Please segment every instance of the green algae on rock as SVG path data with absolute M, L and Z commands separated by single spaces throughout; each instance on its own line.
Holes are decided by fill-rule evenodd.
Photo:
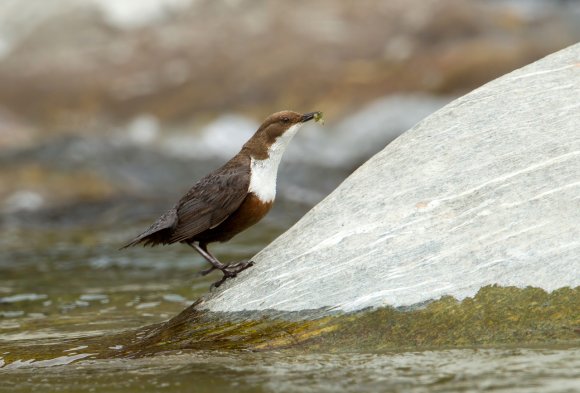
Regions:
M 351 351 L 366 352 L 447 347 L 555 344 L 559 343 L 580 344 L 580 316 L 577 311 L 580 304 L 580 287 L 559 289 L 550 293 L 538 288 L 524 288 L 488 286 L 481 289 L 476 296 L 459 301 L 451 297 L 445 297 L 422 306 L 409 309 L 382 308 L 319 318 L 306 317 L 300 320 L 290 313 L 252 317 L 243 313 L 210 313 L 197 311 L 194 304 L 172 320 L 141 333 L 143 338 L 135 341 L 125 350 L 125 355 L 145 355 L 163 351 L 190 349 L 253 350 L 296 348 L 306 351 Z
M 580 345 L 580 287 L 559 289 L 550 293 L 538 288 L 524 288 L 489 286 L 483 288 L 472 298 L 466 298 L 462 302 L 448 296 L 418 307 L 402 309 L 387 307 L 319 318 L 304 313 L 301 320 L 296 313 L 275 314 L 215 313 L 197 310 L 195 303 L 167 322 L 109 336 L 72 339 L 57 345 L 20 346 L 16 343 L 9 347 L 2 345 L 5 352 L 1 360 L 7 364 L 17 361 L 47 360 L 59 357 L 69 348 L 87 346 L 76 352 L 90 354 L 87 358 L 132 358 L 188 350 L 293 350 L 301 352 L 335 352 L 354 351 L 359 353 L 465 347 L 475 347 Z
M 472 298 L 467 298 L 460 302 L 448 296 L 432 302 L 422 308 L 408 311 L 384 308 L 337 318 L 338 326 L 331 332 L 309 341 L 306 346 L 312 350 L 340 350 L 374 351 L 475 346 L 527 345 L 565 343 L 580 344 L 580 315 L 577 310 L 580 305 L 580 288 L 564 288 L 548 293 L 542 289 L 529 287 L 523 289 L 511 287 L 485 286 Z

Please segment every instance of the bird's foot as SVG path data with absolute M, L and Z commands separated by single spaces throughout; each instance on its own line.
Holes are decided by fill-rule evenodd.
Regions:
M 244 260 L 236 263 L 233 263 L 226 265 L 225 270 L 230 271 L 228 272 L 238 273 L 254 265 L 254 261 L 248 261 Z
M 230 271 L 228 272 L 238 273 L 244 270 L 249 267 L 253 266 L 253 261 L 241 261 L 234 264 L 231 264 L 225 265 L 223 269 L 221 269 L 213 265 L 207 269 L 200 271 L 198 274 L 202 276 L 205 276 L 209 274 L 215 270 Z
M 230 264 L 226 265 L 223 269 L 219 269 L 224 273 L 223 277 L 219 280 L 215 282 L 210 286 L 210 290 L 214 288 L 217 288 L 223 284 L 228 278 L 232 278 L 236 277 L 238 273 L 254 265 L 254 261 L 241 261 L 234 264 Z M 213 267 L 208 269 L 208 273 L 217 268 Z

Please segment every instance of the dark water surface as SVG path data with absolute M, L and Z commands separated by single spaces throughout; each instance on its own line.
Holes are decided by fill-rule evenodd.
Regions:
M 116 233 L 94 230 L 36 230 L 5 232 L 0 239 L 1 246 L 0 257 L 0 344 L 20 340 L 90 336 L 128 329 L 169 319 L 209 290 L 210 284 L 221 276 L 217 272 L 203 278 L 197 273 L 206 267 L 204 261 L 194 250 L 182 245 L 165 248 L 134 248 L 120 251 L 116 249 L 127 238 L 139 231 L 140 227 Z M 277 228 L 270 228 L 262 233 L 245 235 L 238 241 L 215 247 L 216 253 L 225 261 L 245 259 L 256 253 L 260 247 L 281 231 Z M 26 245 L 20 240 L 27 237 Z
M 428 392 L 504 391 L 517 392 L 577 392 L 580 387 L 580 349 L 470 349 L 378 354 L 294 354 L 286 352 L 246 353 L 198 352 L 142 359 L 89 361 L 50 367 L 22 367 L 11 370 L 0 370 L 1 386 L 0 391 L 13 392 L 40 391 L 63 392 L 86 391 L 116 392 L 161 391 L 171 392 L 186 391 L 206 392 L 215 391 L 268 392 L 387 392 L 391 391 Z

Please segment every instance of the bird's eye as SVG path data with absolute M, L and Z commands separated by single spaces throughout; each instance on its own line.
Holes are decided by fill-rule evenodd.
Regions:
M 288 123 L 290 121 L 288 117 L 284 117 L 280 120 L 284 123 Z

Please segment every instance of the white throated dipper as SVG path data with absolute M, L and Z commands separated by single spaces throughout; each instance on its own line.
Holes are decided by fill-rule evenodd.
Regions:
M 189 245 L 201 254 L 212 266 L 200 274 L 205 275 L 216 269 L 223 271 L 223 277 L 211 286 L 218 287 L 228 278 L 233 278 L 240 272 L 252 266 L 253 261 L 244 261 L 233 264 L 224 264 L 209 252 L 207 247 L 210 242 L 226 242 L 239 233 L 260 221 L 270 209 L 275 199 L 277 172 L 281 158 L 289 142 L 304 122 L 314 119 L 319 120 L 322 116 L 321 111 L 302 114 L 291 111 L 282 111 L 270 115 L 247 142 L 243 146 L 240 152 L 220 168 L 202 178 L 169 210 L 145 231 L 121 248 L 142 244 L 148 246 L 163 244 L 184 243 Z

